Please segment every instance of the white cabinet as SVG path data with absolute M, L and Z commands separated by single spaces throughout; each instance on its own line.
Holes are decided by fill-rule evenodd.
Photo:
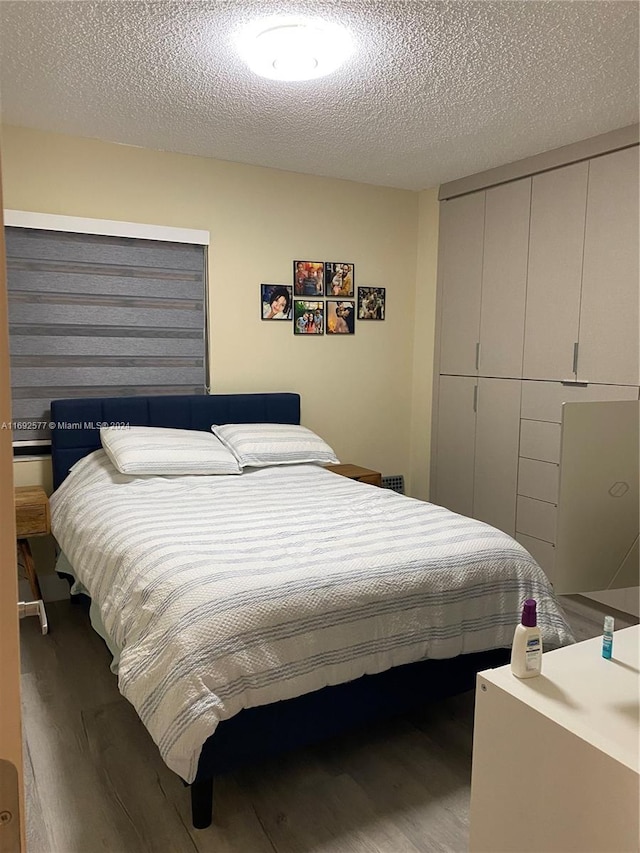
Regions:
M 514 536 L 533 554 L 553 582 L 554 576 L 562 402 L 638 399 L 640 381 L 638 145 L 444 201 L 441 205 L 439 267 L 437 380 L 435 405 L 432 499 L 457 512 L 485 521 Z
M 469 377 L 441 376 L 438 402 L 437 453 L 435 471 L 434 501 L 458 513 L 479 519 L 513 535 L 515 530 L 517 466 L 518 462 L 518 428 L 520 408 L 520 381 Z
M 543 654 L 541 676 L 523 681 L 512 676 L 509 665 L 479 674 L 476 695 L 470 813 L 470 852 L 477 853 L 633 853 L 638 850 L 639 810 L 638 659 L 640 630 L 637 626 L 614 632 L 612 661 L 601 657 L 601 637 Z
M 589 163 L 583 162 L 538 175 L 533 177 L 525 330 L 523 377 L 531 379 L 571 380 L 575 378 L 574 367 L 574 345 L 578 340 L 580 300 L 585 214 Z
M 440 373 L 450 375 L 476 375 L 510 378 L 521 376 L 526 292 L 531 180 L 527 178 L 446 202 L 442 204 L 440 228 L 441 237 L 439 271 L 442 295 Z
M 478 373 L 482 376 L 510 378 L 522 377 L 523 350 L 531 189 L 531 179 L 527 178 L 488 190 L 486 195 L 484 243 L 479 345 Z
M 437 452 L 434 473 L 433 501 L 457 513 L 468 516 L 473 516 L 473 491 L 476 417 L 477 379 L 473 377 L 441 376 L 439 382 L 438 407 L 436 432 Z
M 485 196 L 483 192 L 444 202 L 441 206 L 439 258 L 439 275 L 441 282 L 441 323 L 440 374 L 470 375 L 476 372 L 477 344 L 479 336 Z
M 639 296 L 638 245 L 638 146 L 538 175 L 533 178 L 525 328 L 523 377 L 531 379 L 575 380 L 592 383 L 638 385 L 640 324 L 638 318 Z
M 485 522 L 513 536 L 515 532 L 516 502 L 516 489 L 518 466 L 518 441 L 520 409 L 521 382 L 517 380 L 478 378 L 478 391 L 474 470 L 473 517 Z
M 580 315 L 578 366 L 578 380 L 596 383 L 638 384 L 640 343 L 639 298 L 640 285 L 638 259 L 639 231 L 639 191 L 638 146 L 613 153 L 590 161 Z
M 560 425 L 562 421 L 562 405 L 566 402 L 579 402 L 629 400 L 638 400 L 638 387 L 590 384 L 585 386 L 546 381 L 522 381 L 520 439 L 518 467 L 515 537 L 535 558 L 552 582 L 557 582 L 555 563 L 555 552 L 560 451 Z
M 458 513 L 484 521 L 514 536 L 534 557 L 554 583 L 560 440 L 563 401 L 638 400 L 638 389 L 630 386 L 591 385 L 587 386 L 565 385 L 555 382 L 526 381 L 466 376 L 440 376 L 432 500 Z

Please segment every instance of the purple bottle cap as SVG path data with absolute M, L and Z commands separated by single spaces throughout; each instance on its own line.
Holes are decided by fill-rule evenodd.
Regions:
M 536 600 L 532 599 L 527 599 L 524 603 L 521 622 L 524 627 L 536 627 L 537 623 L 536 604 Z

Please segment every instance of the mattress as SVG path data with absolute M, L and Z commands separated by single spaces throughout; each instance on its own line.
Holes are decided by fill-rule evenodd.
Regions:
M 158 746 L 165 763 L 186 781 L 193 782 L 202 745 L 220 722 L 249 707 L 267 704 L 427 658 L 445 658 L 510 645 L 523 599 L 536 598 L 545 648 L 557 647 L 574 641 L 545 574 L 521 545 L 499 530 L 430 504 L 350 480 L 314 465 L 296 465 L 247 470 L 240 476 L 131 477 L 118 473 L 101 449 L 82 459 L 51 498 L 52 530 L 72 566 L 75 577 L 90 594 L 108 638 L 119 652 L 118 688 L 132 704 Z

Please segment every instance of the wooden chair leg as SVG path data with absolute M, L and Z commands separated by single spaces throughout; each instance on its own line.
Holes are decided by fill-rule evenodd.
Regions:
M 213 778 L 208 779 L 192 783 L 190 787 L 191 797 L 192 821 L 194 828 L 199 829 L 207 828 L 212 823 L 213 797 Z
M 42 596 L 29 543 L 27 539 L 18 539 L 18 551 L 22 561 L 28 581 L 30 585 L 32 597 L 35 600 L 42 599 Z

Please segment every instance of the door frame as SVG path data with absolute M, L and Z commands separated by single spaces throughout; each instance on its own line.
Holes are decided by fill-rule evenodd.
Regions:
M 0 822 L 0 853 L 24 853 L 26 849 L 24 779 L 23 770 L 19 632 L 18 623 L 18 593 L 13 475 L 13 448 L 12 444 L 8 317 L 8 305 L 1 173 L 0 169 L 0 813 L 9 812 L 11 816 L 7 823 Z M 19 825 L 19 834 L 14 830 Z

